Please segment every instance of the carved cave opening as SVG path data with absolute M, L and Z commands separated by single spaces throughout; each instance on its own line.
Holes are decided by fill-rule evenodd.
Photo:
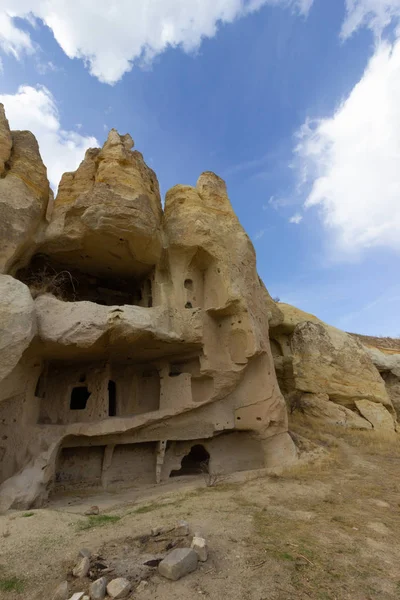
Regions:
M 189 475 L 197 475 L 208 471 L 210 458 L 210 455 L 203 445 L 197 444 L 192 446 L 190 452 L 182 458 L 180 470 L 171 470 L 170 477 Z
M 153 272 L 149 272 L 146 276 L 138 278 L 129 277 L 125 278 L 111 274 L 88 273 L 59 263 L 44 255 L 39 254 L 34 256 L 28 266 L 17 271 L 16 277 L 30 288 L 31 293 L 34 298 L 46 294 L 51 294 L 59 299 L 67 302 L 88 301 L 105 306 L 122 305 L 135 305 L 145 307 L 153 307 Z
M 82 386 L 80 387 L 74 387 L 71 392 L 70 403 L 70 410 L 86 410 L 87 402 L 91 394 L 86 386 Z

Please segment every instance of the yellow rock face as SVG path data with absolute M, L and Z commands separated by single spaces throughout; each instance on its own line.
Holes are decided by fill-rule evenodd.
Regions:
M 10 271 L 28 245 L 34 246 L 36 238 L 45 224 L 45 215 L 51 192 L 47 176 L 47 172 L 40 155 L 37 142 L 33 134 L 27 131 L 15 131 L 11 132 L 1 104 L 0 106 L 0 256 L 0 273 L 6 273 Z
M 280 387 L 290 403 L 307 392 L 309 400 L 306 409 L 311 410 L 311 398 L 323 395 L 329 400 L 355 411 L 359 416 L 358 400 L 366 400 L 386 406 L 389 411 L 393 413 L 394 409 L 383 380 L 365 348 L 352 336 L 323 322 L 316 317 L 287 304 L 278 303 L 283 320 L 271 329 L 271 343 Z M 331 406 L 325 404 L 317 407 L 323 406 L 326 413 L 326 421 L 333 421 L 327 409 L 334 410 Z M 347 418 L 347 422 L 356 426 L 355 421 Z M 344 424 L 344 419 L 338 419 L 338 424 Z M 322 409 L 319 416 L 323 417 L 324 412 Z
M 77 267 L 84 271 L 105 275 L 111 271 L 122 276 L 141 276 L 151 271 L 160 257 L 162 244 L 161 237 L 162 208 L 157 179 L 153 171 L 148 168 L 139 152 L 131 150 L 133 142 L 129 135 L 121 136 L 112 129 L 102 149 L 89 149 L 76 172 L 63 174 L 50 223 L 44 240 L 40 247 L 40 252 L 52 257 L 66 267 Z

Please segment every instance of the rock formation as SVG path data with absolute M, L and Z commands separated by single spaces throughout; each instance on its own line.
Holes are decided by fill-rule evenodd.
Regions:
M 195 187 L 179 185 L 168 191 L 163 211 L 157 179 L 139 152 L 132 150 L 132 137 L 111 131 L 102 149 L 90 149 L 76 172 L 64 174 L 54 202 L 33 134 L 25 132 L 10 132 L 3 112 L 0 121 L 0 165 L 3 170 L 0 192 L 2 215 L 0 295 L 0 327 L 5 330 L 0 343 L 0 438 L 1 474 L 0 501 L 2 508 L 39 506 L 53 490 L 70 490 L 93 487 L 105 489 L 163 481 L 174 475 L 196 473 L 204 469 L 220 473 L 286 464 L 296 457 L 295 447 L 288 433 L 286 404 L 277 384 L 269 342 L 268 321 L 280 314 L 257 275 L 254 249 L 231 207 L 224 182 L 212 173 L 202 173 Z
M 377 361 L 356 337 L 323 323 L 316 317 L 287 304 L 279 303 L 278 307 L 281 312 L 281 321 L 270 328 L 271 344 L 279 386 L 288 402 L 290 412 L 300 411 L 326 423 L 359 429 L 375 429 L 394 432 L 396 427 L 396 416 L 391 397 L 386 388 L 385 383 L 376 367 Z
M 178 185 L 167 192 L 163 210 L 156 176 L 133 146 L 132 137 L 111 131 L 102 149 L 89 149 L 76 172 L 64 174 L 54 201 L 34 136 L 28 132 L 11 132 L 1 107 L 0 124 L 0 508 L 40 506 L 53 491 L 116 488 L 164 481 L 173 476 L 207 471 L 222 474 L 238 470 L 283 466 L 296 460 L 296 449 L 288 432 L 288 414 L 299 410 L 319 423 L 395 433 L 395 407 L 400 410 L 400 356 L 362 345 L 359 340 L 289 305 L 274 303 L 257 274 L 254 248 L 232 209 L 224 181 L 211 172 L 202 173 L 195 187 Z

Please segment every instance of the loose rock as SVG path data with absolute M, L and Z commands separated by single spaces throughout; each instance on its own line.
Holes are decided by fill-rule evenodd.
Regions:
M 87 511 L 83 514 L 87 516 L 98 515 L 100 511 L 98 506 L 94 505 L 95 506 L 91 506 Z
M 190 531 L 189 530 L 189 524 L 185 521 L 183 520 L 178 522 L 177 526 L 175 527 L 174 534 L 177 536 L 185 536 L 189 535 Z
M 172 580 L 177 580 L 195 570 L 196 570 L 198 561 L 198 556 L 194 549 L 187 548 L 177 548 L 168 554 L 160 563 L 158 568 L 161 575 Z
M 203 537 L 197 536 L 195 536 L 192 541 L 191 548 L 195 550 L 198 556 L 199 560 L 203 562 L 207 561 L 208 555 L 208 550 L 206 541 Z
M 81 548 L 79 552 L 79 556 L 81 557 L 85 557 L 90 559 L 92 554 L 90 550 L 86 548 Z
M 78 593 L 74 593 L 69 599 L 70 600 L 83 600 L 84 594 L 85 596 L 84 592 L 76 592 Z
M 72 573 L 75 577 L 79 578 L 83 578 L 84 577 L 88 574 L 90 566 L 90 562 L 89 558 L 85 557 L 83 557 L 77 564 L 74 568 Z
M 68 582 L 66 581 L 62 581 L 56 589 L 52 600 L 67 600 L 68 598 Z
M 89 588 L 89 594 L 91 599 L 94 600 L 102 600 L 105 598 L 106 592 L 107 581 L 105 577 L 101 577 L 92 583 Z
M 113 580 L 107 585 L 107 592 L 110 597 L 116 599 L 125 598 L 129 594 L 131 587 L 131 583 L 126 579 L 121 577 Z

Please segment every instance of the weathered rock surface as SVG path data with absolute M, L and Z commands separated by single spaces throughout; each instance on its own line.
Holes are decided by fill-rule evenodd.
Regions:
M 383 380 L 370 355 L 355 337 L 326 324 L 314 316 L 288 305 L 278 303 L 283 319 L 271 329 L 271 343 L 279 384 L 289 403 L 300 401 L 305 412 L 330 424 L 335 423 L 346 427 L 369 428 L 368 420 L 362 419 L 356 410 L 356 401 L 367 400 L 384 406 L 393 413 L 393 406 Z
M 386 389 L 397 414 L 397 419 L 400 419 L 400 354 L 397 350 L 389 349 L 386 351 L 369 346 L 365 348 L 372 361 L 379 371 L 385 383 Z
M 21 359 L 23 353 L 29 346 L 36 333 L 36 318 L 34 304 L 31 296 L 28 287 L 19 281 L 8 275 L 0 275 L 0 382 L 11 372 Z
M 12 265 L 19 257 L 27 244 L 34 245 L 34 239 L 41 225 L 44 225 L 46 209 L 51 195 L 46 169 L 41 158 L 37 142 L 33 134 L 27 131 L 10 131 L 8 123 L 4 113 L 3 105 L 0 105 L 0 269 L 0 273 L 8 272 Z
M 168 579 L 174 580 L 175 581 L 192 572 L 197 569 L 198 557 L 196 551 L 190 548 L 177 548 L 169 553 L 160 563 L 158 569 L 160 574 Z
M 302 394 L 299 400 L 299 405 L 298 409 L 304 413 L 317 419 L 321 419 L 324 423 L 334 425 L 340 425 L 344 427 L 355 429 L 373 429 L 370 422 L 355 412 L 343 406 L 337 404 L 329 400 L 328 394 Z
M 364 399 L 354 401 L 359 412 L 372 424 L 374 429 L 391 432 L 395 432 L 395 423 L 393 417 L 385 407 L 377 403 Z
M 120 136 L 115 130 L 111 130 L 107 140 L 102 149 L 91 149 L 86 152 L 85 158 L 76 172 L 63 174 L 50 224 L 40 251 L 67 266 L 77 267 L 86 272 L 109 274 L 110 270 L 119 275 L 146 275 L 159 260 L 161 253 L 161 227 L 162 209 L 157 179 L 153 171 L 147 167 L 140 152 L 132 151 L 133 141 L 129 135 Z
M 345 406 L 353 406 L 355 399 L 364 398 L 392 407 L 381 377 L 370 359 L 361 346 L 345 333 L 327 325 L 308 322 L 297 324 L 291 340 L 293 352 L 293 368 L 297 389 L 314 393 L 327 393 L 331 399 Z
M 121 577 L 112 580 L 107 586 L 107 594 L 112 598 L 118 599 L 127 597 L 131 589 L 131 583 L 126 579 Z

